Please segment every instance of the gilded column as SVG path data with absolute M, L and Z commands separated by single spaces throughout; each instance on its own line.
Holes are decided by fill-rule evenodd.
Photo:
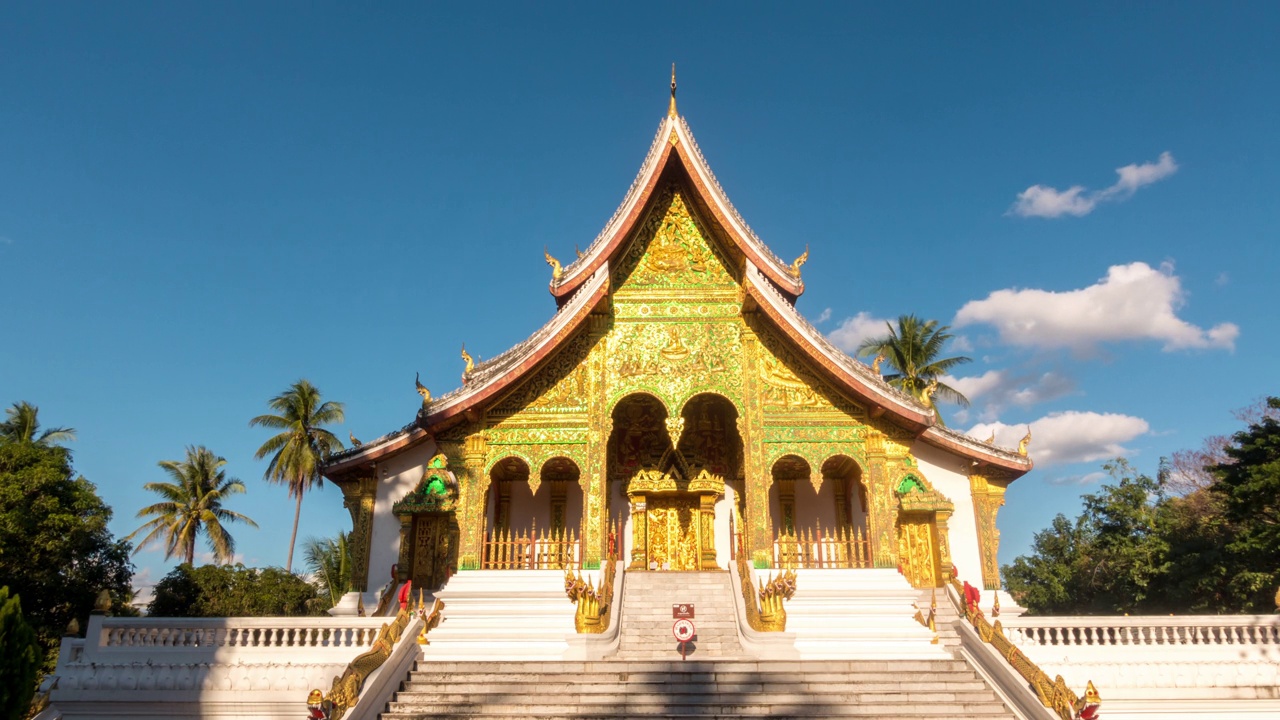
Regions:
M 647 560 L 647 506 L 644 494 L 639 494 L 631 496 L 631 513 L 632 541 L 631 560 L 628 569 L 646 569 L 648 565 Z
M 867 487 L 869 504 L 868 529 L 874 568 L 892 568 L 898 565 L 898 545 L 895 526 L 896 516 L 893 500 L 893 489 L 890 482 L 884 436 L 879 433 L 870 433 L 867 439 L 867 452 L 868 472 Z
M 352 560 L 351 584 L 354 590 L 367 591 L 371 548 L 372 523 L 377 483 L 376 477 L 363 477 L 355 480 L 345 481 L 340 484 L 344 498 L 343 503 L 352 517 L 352 530 L 349 536 Z
M 835 503 L 836 525 L 837 531 L 850 527 L 850 515 L 847 495 L 846 480 L 842 479 L 832 479 Z
M 490 480 L 484 469 L 487 452 L 487 442 L 482 431 L 478 429 L 465 438 L 463 460 L 465 479 L 459 484 L 468 490 L 462 498 L 462 521 L 459 528 L 460 541 L 459 564 L 461 569 L 479 569 L 483 550 L 485 506 Z
M 937 539 L 939 570 L 939 576 L 944 586 L 949 585 L 952 575 L 951 571 L 953 563 L 950 548 L 948 521 L 951 513 L 939 510 L 935 515 L 935 528 L 937 535 Z
M 999 508 L 1004 505 L 1004 495 L 1009 481 L 987 475 L 971 474 L 969 478 L 977 528 L 982 581 L 985 590 L 999 590 L 1000 582 L 998 558 L 999 532 L 996 525 L 996 519 Z
M 718 569 L 716 554 L 715 533 L 714 525 L 716 496 L 709 494 L 700 495 L 700 530 L 701 552 L 700 567 L 704 570 L 711 570 Z
M 750 332 L 744 332 L 742 338 L 744 352 L 743 405 L 738 421 L 738 428 L 744 444 L 744 487 L 746 518 L 743 533 L 752 562 L 764 568 L 770 562 L 772 542 L 768 504 L 769 474 L 765 464 L 763 440 L 763 410 L 758 368 L 760 347 L 756 337 Z
M 412 572 L 414 543 L 416 538 L 413 537 L 413 515 L 403 515 L 399 517 L 400 523 L 400 550 L 397 570 L 398 580 L 402 582 L 410 579 Z
M 589 319 L 589 342 L 591 347 L 587 361 L 589 372 L 588 382 L 590 402 L 588 409 L 588 426 L 586 456 L 586 467 L 581 468 L 579 481 L 582 489 L 583 509 L 581 534 L 585 565 L 589 568 L 597 567 L 607 552 L 609 510 L 608 506 L 609 488 L 607 473 L 607 448 L 612 428 L 612 420 L 607 402 L 608 390 L 606 357 L 608 353 L 607 335 L 610 318 L 604 315 L 592 315 Z

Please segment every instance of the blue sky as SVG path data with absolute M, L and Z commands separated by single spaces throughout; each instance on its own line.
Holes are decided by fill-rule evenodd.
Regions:
M 975 406 L 950 424 L 1013 445 L 1032 423 L 1037 470 L 1013 485 L 999 520 L 1008 563 L 1058 511 L 1074 516 L 1105 458 L 1122 453 L 1153 474 L 1159 457 L 1237 428 L 1229 412 L 1269 392 L 1280 346 L 1273 292 L 1280 213 L 1280 54 L 1274 50 L 1280 15 L 1274 3 L 1028 6 L 1022 4 L 803 4 L 490 5 L 464 11 L 447 4 L 7 4 L 0 15 L 0 273 L 10 309 L 0 322 L 0 404 L 35 402 L 46 424 L 76 427 L 75 464 L 116 510 L 115 532 L 130 533 L 160 460 L 181 458 L 186 444 L 207 444 L 250 489 L 230 505 L 263 525 L 235 532 L 246 563 L 283 565 L 293 507 L 282 488 L 265 485 L 252 454 L 267 434 L 246 424 L 292 381 L 305 376 L 347 407 L 347 430 L 366 440 L 404 425 L 416 412 L 415 371 L 438 393 L 455 386 L 461 371 L 458 344 L 488 358 L 527 336 L 553 313 L 542 246 L 564 259 L 594 238 L 626 191 L 665 111 L 670 62 L 679 63 L 680 106 L 725 189 L 758 234 L 784 258 L 812 248 L 800 310 L 841 343 L 854 343 L 875 321 L 909 312 L 953 324 L 972 363 L 957 374 Z M 300 536 L 328 536 L 350 524 L 333 487 L 307 497 Z M 168 568 L 158 551 L 136 556 L 152 582 Z

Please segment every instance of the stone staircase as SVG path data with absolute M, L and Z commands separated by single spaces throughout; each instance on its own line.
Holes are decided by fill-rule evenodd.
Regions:
M 617 657 L 626 660 L 680 660 L 680 647 L 673 634 L 672 604 L 693 603 L 695 610 L 694 622 L 697 635 L 686 647 L 687 658 L 699 660 L 746 657 L 739 642 L 729 573 L 725 571 L 697 572 L 633 572 L 627 573 L 621 609 L 620 640 Z
M 621 602 L 619 646 L 615 657 L 598 661 L 539 661 L 424 658 L 381 716 L 384 720 L 422 720 L 441 718 L 475 718 L 525 720 L 659 718 L 858 718 L 862 720 L 903 720 L 910 718 L 1012 720 L 1016 717 L 966 663 L 955 658 L 767 660 L 749 658 L 740 644 L 729 573 L 628 572 Z M 694 603 L 697 635 L 684 661 L 672 634 L 672 604 Z
M 931 718 L 1009 720 L 1016 718 L 966 664 L 959 660 L 773 661 L 726 660 L 703 661 L 623 661 L 530 663 L 510 662 L 421 662 L 381 717 L 385 720 L 423 720 L 440 718 L 535 719 L 542 720 L 601 718 L 849 718 L 888 720 Z

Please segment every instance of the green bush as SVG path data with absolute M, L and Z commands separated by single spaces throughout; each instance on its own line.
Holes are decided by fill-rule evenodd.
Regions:
M 321 614 L 323 603 L 319 601 L 316 588 L 302 578 L 278 568 L 247 568 L 242 565 L 229 566 L 207 565 L 199 567 L 184 564 L 176 567 L 154 586 L 154 598 L 148 608 L 148 615 L 167 617 L 227 617 L 300 616 Z
M 0 720 L 20 720 L 26 717 L 35 691 L 37 674 L 43 661 L 43 652 L 34 631 L 22 615 L 19 596 L 10 596 L 8 587 L 0 587 Z

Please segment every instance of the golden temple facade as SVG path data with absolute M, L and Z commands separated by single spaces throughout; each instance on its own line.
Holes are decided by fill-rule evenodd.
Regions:
M 1032 467 L 1026 454 L 990 445 L 937 425 L 931 407 L 888 386 L 873 369 L 844 355 L 796 311 L 807 253 L 789 264 L 770 251 L 745 224 L 716 181 L 675 105 L 673 100 L 638 176 L 618 210 L 588 249 L 566 267 L 547 253 L 557 311 L 549 322 L 519 346 L 478 365 L 463 351 L 466 367 L 461 387 L 437 398 L 421 387 L 422 408 L 407 427 L 329 459 L 324 474 L 341 487 L 353 520 L 354 584 L 363 591 L 384 582 L 390 567 L 419 587 L 438 587 L 453 573 L 472 569 L 593 568 L 613 551 L 638 570 L 700 570 L 724 567 L 741 553 L 757 567 L 899 568 L 916 587 L 937 587 L 950 578 L 953 565 L 992 588 L 998 585 L 996 514 L 1008 484 Z

